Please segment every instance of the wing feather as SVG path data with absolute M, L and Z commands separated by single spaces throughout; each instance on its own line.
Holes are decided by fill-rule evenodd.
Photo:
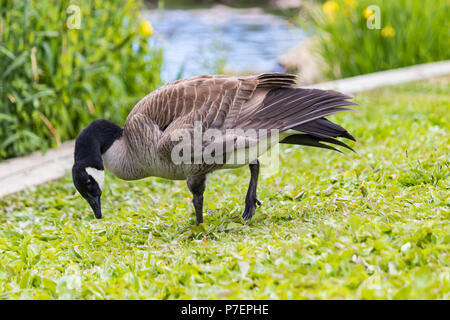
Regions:
M 355 140 L 345 129 L 328 121 L 323 117 L 339 112 L 350 110 L 342 107 L 357 104 L 350 101 L 351 97 L 338 92 L 313 89 L 292 88 L 297 78 L 293 75 L 274 73 L 267 73 L 256 76 L 241 77 L 223 76 L 199 76 L 170 83 L 144 97 L 135 107 L 129 115 L 129 119 L 138 114 L 147 118 L 159 128 L 161 132 L 158 143 L 158 149 L 167 153 L 174 145 L 170 138 L 172 132 L 179 129 L 187 129 L 193 131 L 195 121 L 201 121 L 203 129 L 213 128 L 224 131 L 231 128 L 258 129 L 276 129 L 280 131 L 291 129 L 306 134 L 283 141 L 303 141 L 312 145 L 317 145 L 321 141 L 349 147 L 332 138 L 342 137 Z M 126 124 L 124 130 L 128 130 Z

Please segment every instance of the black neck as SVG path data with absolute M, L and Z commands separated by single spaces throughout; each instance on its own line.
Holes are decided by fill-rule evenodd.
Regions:
M 85 164 L 99 169 L 103 169 L 102 154 L 107 151 L 114 142 L 122 136 L 123 130 L 122 128 L 110 121 L 102 119 L 92 121 L 85 129 L 81 131 L 76 140 L 75 149 L 75 163 L 87 162 Z

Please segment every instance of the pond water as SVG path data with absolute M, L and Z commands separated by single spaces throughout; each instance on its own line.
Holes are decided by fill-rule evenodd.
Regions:
M 277 59 L 280 55 L 298 44 L 307 36 L 303 30 L 294 27 L 281 17 L 263 12 L 261 9 L 249 9 L 241 10 L 222 7 L 218 8 L 193 10 L 179 10 L 147 11 L 143 14 L 153 24 L 154 34 L 149 40 L 151 45 L 164 48 L 164 63 L 162 67 L 162 78 L 164 82 L 171 81 L 200 74 L 212 74 L 220 72 L 240 74 L 256 73 L 270 71 L 282 72 L 283 68 L 278 64 Z

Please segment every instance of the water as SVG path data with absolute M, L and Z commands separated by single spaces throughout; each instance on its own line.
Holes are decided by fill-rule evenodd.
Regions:
M 146 18 L 152 22 L 154 29 L 154 34 L 150 39 L 151 45 L 164 48 L 164 63 L 162 67 L 162 78 L 164 82 L 171 81 L 200 74 L 213 74 L 221 71 L 230 74 L 243 74 L 273 71 L 282 72 L 283 68 L 278 64 L 277 59 L 280 55 L 300 43 L 307 36 L 303 30 L 295 28 L 280 17 L 262 12 L 262 10 L 239 10 L 220 7 L 206 10 L 177 10 L 149 11 L 145 13 Z

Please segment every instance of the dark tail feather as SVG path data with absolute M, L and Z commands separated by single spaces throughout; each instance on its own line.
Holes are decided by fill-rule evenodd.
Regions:
M 342 127 L 329 121 L 324 117 L 340 112 L 354 110 L 342 107 L 346 106 L 357 105 L 357 103 L 350 101 L 351 97 L 335 91 L 329 90 L 293 88 L 288 85 L 293 84 L 295 77 L 283 74 L 263 74 L 258 77 L 259 82 L 259 86 L 271 87 L 274 85 L 284 86 L 272 89 L 267 94 L 258 110 L 250 116 L 242 119 L 236 123 L 236 128 L 271 129 L 276 129 L 282 132 L 289 130 L 299 131 L 299 134 L 294 134 L 283 139 L 280 143 L 303 145 L 323 148 L 342 152 L 327 144 L 321 142 L 329 143 L 344 147 L 354 152 L 354 150 L 346 144 L 333 138 L 342 137 L 355 141 L 355 138 Z
M 288 88 L 284 87 L 271 90 L 264 99 L 262 106 L 254 115 L 254 119 L 263 119 L 268 122 L 267 127 L 273 126 L 278 128 L 282 132 L 288 130 L 300 131 L 296 134 L 287 137 L 279 143 L 284 143 L 311 146 L 329 149 L 338 151 L 337 149 L 321 142 L 325 142 L 344 147 L 353 151 L 348 145 L 333 138 L 342 137 L 355 141 L 355 138 L 342 127 L 329 121 L 324 117 L 340 112 L 352 110 L 347 108 L 341 108 L 345 106 L 358 105 L 354 102 L 350 101 L 351 97 L 335 91 L 330 90 L 326 91 L 317 89 Z
M 316 147 L 333 150 L 342 153 L 341 151 L 329 145 L 320 142 L 326 142 L 345 147 L 346 148 L 354 152 L 356 152 L 350 147 L 341 141 L 331 138 L 322 138 L 318 137 L 308 134 L 294 134 L 283 139 L 280 143 L 300 145 L 311 146 Z
M 343 137 L 351 140 L 356 141 L 354 137 L 345 129 L 338 125 L 324 118 L 319 118 L 319 119 L 306 123 L 300 125 L 292 128 L 294 130 L 303 132 L 322 138 L 330 138 Z

